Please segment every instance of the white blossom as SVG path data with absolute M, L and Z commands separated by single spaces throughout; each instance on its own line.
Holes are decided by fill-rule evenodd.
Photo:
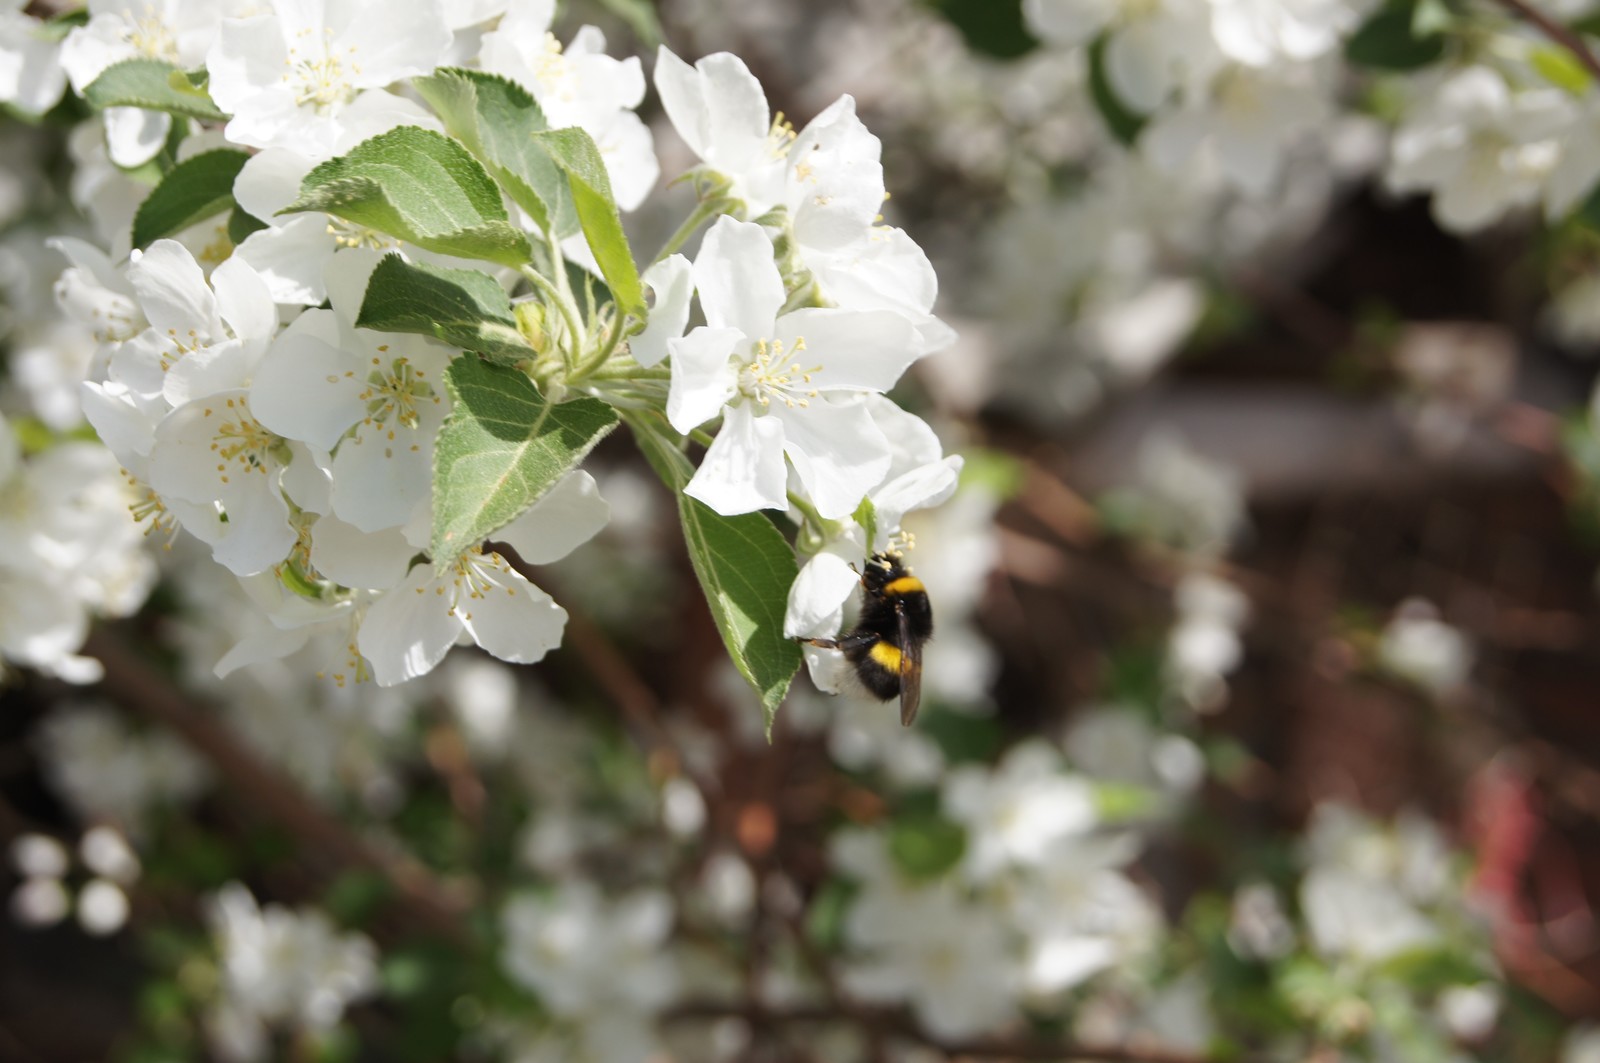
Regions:
M 975 881 L 988 881 L 1013 866 L 1036 866 L 1046 862 L 1062 841 L 1095 828 L 1099 818 L 1091 786 L 1084 780 L 1065 771 L 1059 753 L 1041 741 L 1030 741 L 1013 748 L 993 770 L 977 765 L 960 765 L 948 773 L 941 789 L 944 813 L 967 829 L 968 844 L 962 860 L 966 874 Z
M 1436 610 L 1426 602 L 1414 599 L 1403 603 L 1382 633 L 1377 652 L 1379 662 L 1386 670 L 1436 696 L 1459 690 L 1468 679 L 1473 661 L 1473 652 L 1469 640 L 1457 629 L 1438 618 Z
M 225 132 L 231 142 L 259 148 L 290 147 L 316 158 L 328 157 L 349 125 L 379 123 L 387 113 L 411 114 L 416 106 L 382 89 L 398 79 L 430 73 L 444 56 L 452 37 L 438 0 L 414 0 L 399 6 L 371 0 L 336 5 L 306 4 L 281 0 L 269 12 L 223 20 L 218 41 L 207 54 L 208 89 L 220 108 L 232 115 Z
M 526 0 L 512 4 L 495 29 L 483 36 L 480 60 L 484 69 L 510 77 L 531 91 L 551 128 L 579 127 L 592 136 L 605 164 L 617 205 L 626 212 L 639 207 L 660 175 L 651 133 L 634 111 L 643 100 L 646 86 L 638 57 L 619 60 L 605 54 L 605 35 L 595 26 L 584 26 L 565 48 L 550 31 L 555 9 L 554 0 Z
M 67 77 L 59 62 L 60 44 L 46 30 L 42 21 L 23 12 L 27 0 L 7 0 L 0 8 L 0 102 L 12 104 L 25 113 L 42 114 L 52 108 L 60 99 L 66 87 Z
M 634 1030 L 676 998 L 679 974 L 667 945 L 674 917 L 672 900 L 659 890 L 640 891 L 612 900 L 603 897 L 592 883 L 575 880 L 548 897 L 520 896 L 509 901 L 501 913 L 503 940 L 501 964 L 514 981 L 537 994 L 544 1006 L 558 1018 L 577 1022 L 590 1037 L 612 1024 Z
M 567 618 L 564 610 L 496 553 L 471 548 L 447 566 L 417 565 L 398 586 L 370 606 L 360 629 L 359 646 L 380 685 L 389 686 L 430 672 L 458 640 L 467 638 L 500 659 L 516 663 L 533 663 L 559 644 Z M 495 534 L 531 565 L 557 561 L 599 531 L 608 519 L 609 509 L 588 472 L 571 473 L 528 511 Z
M 910 323 L 893 312 L 807 308 L 781 313 L 786 298 L 769 241 L 761 227 L 723 217 L 709 233 L 694 266 L 695 285 L 708 323 L 671 342 L 672 378 L 666 413 L 674 428 L 686 433 L 721 412 L 723 423 L 686 492 L 726 515 L 786 506 L 786 456 L 821 516 L 832 519 L 850 514 L 889 468 L 888 443 L 859 396 L 889 389 L 916 356 Z
M 1412 113 L 1395 136 L 1387 181 L 1395 191 L 1432 190 L 1434 216 L 1441 226 L 1455 232 L 1467 232 L 1489 225 L 1513 208 L 1530 204 L 1538 198 L 1561 153 L 1556 137 L 1570 122 L 1571 107 L 1565 96 L 1556 89 L 1513 92 L 1499 73 L 1484 66 L 1470 66 L 1444 80 Z
M 185 746 L 164 732 L 142 733 L 131 730 L 122 717 L 107 707 L 88 705 L 61 706 L 44 721 L 36 737 L 49 781 L 64 801 L 85 820 L 114 823 L 136 837 L 145 829 L 147 817 L 160 805 L 188 803 L 209 784 L 209 775 L 203 763 Z
M 232 1034 L 214 1047 L 224 1052 L 229 1044 L 244 1049 L 232 1059 L 264 1059 L 265 1039 L 262 1027 L 282 1026 L 297 1030 L 324 1031 L 338 1024 L 348 1004 L 372 995 L 378 988 L 377 953 L 371 941 L 357 933 L 341 934 L 324 913 L 309 907 L 295 912 L 275 904 L 262 905 L 240 884 L 231 882 L 209 900 L 207 916 L 219 955 L 223 990 L 211 1020 L 214 1032 Z

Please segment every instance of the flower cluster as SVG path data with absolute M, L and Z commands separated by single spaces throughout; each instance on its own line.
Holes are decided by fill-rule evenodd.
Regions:
M 247 1061 L 265 1057 L 273 1027 L 315 1033 L 337 1026 L 347 1005 L 373 993 L 378 983 L 376 949 L 363 934 L 341 934 L 324 913 L 311 909 L 295 912 L 274 904 L 260 906 L 251 892 L 239 883 L 230 883 L 210 899 L 208 916 L 218 955 L 219 991 L 207 1021 L 211 1045 L 221 1059 Z
M 138 529 L 128 518 L 128 510 L 141 502 L 104 448 L 89 442 L 67 442 L 36 454 L 26 454 L 6 418 L 0 414 L 0 604 L 0 659 L 76 682 L 92 681 L 100 676 L 100 662 L 78 655 L 93 616 L 125 616 L 138 610 L 156 579 L 156 567 L 144 550 Z
M 1020 1007 L 1049 1015 L 1077 988 L 1108 969 L 1129 969 L 1160 933 L 1160 913 L 1125 872 L 1138 850 L 1137 838 L 1109 830 L 1098 811 L 1094 785 L 1067 770 L 1059 752 L 1041 743 L 1017 746 L 995 767 L 964 766 L 948 773 L 941 789 L 941 809 L 950 837 L 930 825 L 927 838 L 941 840 L 943 850 L 900 847 L 884 831 L 846 831 L 834 837 L 834 864 L 858 886 L 843 928 L 849 956 L 845 985 L 863 1001 L 910 1004 L 927 1030 L 952 1040 L 972 1036 L 1016 1022 Z M 933 866 L 918 864 L 932 853 Z
M 608 57 L 602 32 L 587 26 L 565 45 L 552 34 L 553 2 L 479 4 L 465 10 L 420 0 L 392 18 L 370 3 L 316 11 L 278 3 L 243 15 L 222 4 L 95 8 L 83 25 L 12 21 L 13 104 L 42 112 L 68 87 L 99 112 L 76 133 L 82 201 L 102 243 L 62 236 L 52 243 L 70 262 L 55 289 L 75 353 L 48 366 L 142 496 L 135 515 L 166 540 L 186 531 L 243 581 L 277 633 L 227 653 L 220 670 L 316 646 L 317 671 L 336 682 L 400 683 L 431 671 L 456 642 L 473 642 L 508 662 L 535 662 L 560 642 L 566 614 L 520 567 L 557 561 L 605 525 L 610 510 L 581 461 L 618 418 L 682 451 L 656 424 L 710 442 L 696 472 L 668 483 L 726 517 L 791 508 L 807 530 L 800 545 L 844 564 L 886 544 L 904 513 L 948 496 L 960 459 L 945 459 L 931 429 L 882 397 L 911 363 L 953 339 L 933 310 L 937 284 L 928 258 L 903 230 L 882 224 L 881 147 L 844 96 L 799 132 L 769 110 L 761 85 L 738 58 L 722 52 L 691 66 L 663 47 L 653 75 L 663 108 L 701 164 L 689 174 L 700 201 L 642 278 L 617 216 L 647 204 L 659 180 L 653 135 L 635 112 L 647 92 L 640 60 Z M 82 640 L 85 609 L 12 647 L 7 657 L 52 668 Z M 848 592 L 835 567 L 824 587 L 794 596 L 789 634 L 823 634 Z M 88 596 L 97 612 L 127 611 L 143 589 Z M 523 403 L 510 443 L 494 402 Z M 693 263 L 677 250 L 715 218 Z M 762 591 L 781 602 L 791 580 Z M 766 638 L 784 645 L 776 616 Z M 688 328 L 695 300 L 705 324 Z

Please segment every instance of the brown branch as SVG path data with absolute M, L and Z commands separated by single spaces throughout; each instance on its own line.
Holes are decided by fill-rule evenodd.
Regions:
M 309 797 L 294 781 L 241 744 L 209 711 L 197 704 L 114 635 L 101 628 L 91 635 L 84 651 L 104 664 L 103 690 L 114 702 L 175 732 L 212 764 L 218 778 L 232 791 L 247 798 L 247 805 L 273 820 L 304 845 L 319 852 L 335 864 L 377 872 L 389 882 L 410 924 L 458 943 L 470 939 L 463 915 L 468 899 L 448 890 L 427 868 L 408 856 L 383 851 L 359 836 Z
M 1496 0 L 1501 5 L 1532 25 L 1553 41 L 1565 47 L 1596 80 L 1600 82 L 1600 60 L 1589 48 L 1578 33 L 1540 11 L 1524 0 Z
M 1017 1037 L 998 1037 L 963 1040 L 943 1040 L 926 1033 L 904 1010 L 883 1008 L 856 1008 L 831 1005 L 774 1009 L 751 1003 L 708 1001 L 691 1001 L 680 1004 L 664 1014 L 663 1020 L 670 1023 L 739 1018 L 754 1027 L 855 1022 L 875 1032 L 916 1042 L 950 1058 L 1045 1060 L 1062 1063 L 1205 1063 L 1207 1057 L 1153 1047 L 1133 1046 L 1087 1046 L 1063 1040 Z

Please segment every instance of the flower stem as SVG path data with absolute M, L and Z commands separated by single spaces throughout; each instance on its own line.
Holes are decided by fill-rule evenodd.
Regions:
M 544 295 L 559 313 L 566 327 L 567 338 L 565 359 L 570 368 L 576 360 L 576 352 L 584 334 L 577 309 L 570 298 L 548 278 L 529 265 L 521 268 L 521 275 Z M 564 266 L 558 261 L 558 268 L 564 276 Z
M 1600 59 L 1589 48 L 1578 33 L 1535 8 L 1524 0 L 1498 0 L 1499 4 L 1529 23 L 1554 42 L 1566 48 L 1595 80 L 1600 83 Z
M 736 202 L 725 196 L 719 195 L 702 201 L 666 242 L 658 252 L 652 261 L 652 265 L 660 262 L 680 249 L 706 221 L 714 217 L 729 212 Z

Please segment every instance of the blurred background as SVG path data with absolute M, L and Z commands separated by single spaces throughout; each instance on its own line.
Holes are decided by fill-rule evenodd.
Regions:
M 958 343 L 918 364 L 895 395 L 967 462 L 955 498 L 915 517 L 912 563 L 935 605 L 921 720 L 904 731 L 892 705 L 816 693 L 802 672 L 766 741 L 759 706 L 729 664 L 680 546 L 670 499 L 620 432 L 591 461 L 614 518 L 602 536 L 537 577 L 572 616 L 562 649 L 519 670 L 460 648 L 434 676 L 398 689 L 332 685 L 294 657 L 216 677 L 211 666 L 257 623 L 236 581 L 191 541 L 145 543 L 154 589 L 138 613 L 99 625 L 83 649 L 106 673 L 87 687 L 18 669 L 0 687 L 0 1060 L 1004 1060 L 1600 1061 L 1600 617 L 1600 446 L 1590 408 L 1600 337 L 1600 230 L 1584 208 L 1551 221 L 1526 204 L 1468 226 L 1397 184 L 1391 141 L 1437 60 L 1374 50 L 1372 21 L 1417 4 L 1350 4 L 1351 22 L 1267 98 L 1310 100 L 1274 128 L 1267 164 L 1231 164 L 1224 130 L 1167 163 L 1105 75 L 1106 35 L 1084 48 L 1041 42 L 1009 0 L 614 0 L 565 10 L 557 37 L 599 24 L 614 55 L 738 53 L 797 127 L 846 92 L 883 143 L 887 218 L 927 248 Z M 50 286 L 67 263 L 42 243 L 130 191 L 84 178 L 98 127 L 69 112 L 0 126 L 0 282 L 6 297 L 0 403 L 28 446 L 85 438 L 69 368 L 90 351 L 55 321 Z M 1448 14 L 1541 54 L 1568 55 L 1507 5 L 1447 5 Z M 628 219 L 637 245 L 655 247 L 693 199 L 687 187 Z M 642 107 L 667 176 L 694 163 L 651 97 Z

